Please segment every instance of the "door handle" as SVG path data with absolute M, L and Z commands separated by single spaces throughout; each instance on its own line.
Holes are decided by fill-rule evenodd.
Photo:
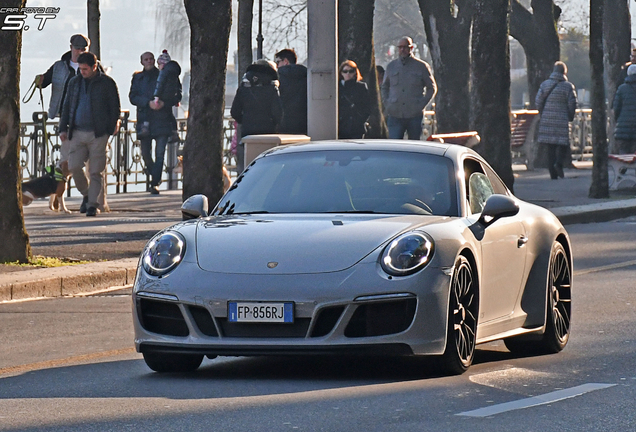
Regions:
M 528 239 L 525 235 L 521 235 L 523 236 L 520 236 L 517 243 L 518 247 L 519 248 L 523 247 L 528 241 Z

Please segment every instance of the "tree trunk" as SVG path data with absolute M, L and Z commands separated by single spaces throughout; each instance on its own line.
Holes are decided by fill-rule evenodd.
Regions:
M 560 57 L 560 43 L 557 28 L 557 21 L 562 10 L 553 4 L 553 0 L 532 0 L 532 13 L 516 0 L 511 0 L 510 27 L 510 35 L 516 39 L 523 46 L 526 56 L 530 108 L 535 109 L 535 98 L 541 83 L 548 78 L 552 71 L 554 64 Z
M 469 98 L 470 60 L 469 45 L 472 17 L 472 8 L 468 0 L 456 0 L 457 13 L 452 13 L 449 1 L 429 0 L 418 0 L 424 22 L 428 44 L 431 54 L 435 78 L 438 90 L 435 100 L 435 112 L 437 124 L 437 132 L 444 133 L 467 131 L 469 127 L 469 117 L 470 107 L 466 102 Z
M 254 0 L 239 0 L 238 7 L 237 43 L 238 45 L 238 68 L 237 72 L 238 76 L 238 82 L 239 86 L 248 66 L 252 64 L 253 60 L 252 41 L 252 32 L 253 10 Z
M 21 188 L 22 174 L 19 158 L 20 117 L 19 94 L 19 85 L 20 57 L 22 38 L 22 31 L 14 31 L 6 30 L 0 32 L 0 99 L 0 185 L 0 245 L 0 262 L 9 262 L 18 261 L 22 263 L 28 262 L 31 254 L 28 235 L 25 228 L 21 198 L 22 194 Z M 20 8 L 25 6 L 25 0 L 15 0 L 2 5 L 7 7 Z
M 191 29 L 191 72 L 190 95 L 187 138 L 184 147 L 184 157 L 183 196 L 184 200 L 195 194 L 207 195 L 211 209 L 218 201 L 223 194 L 223 180 L 222 176 L 223 124 L 226 68 L 232 15 L 231 10 L 231 0 L 220 0 L 212 2 L 205 0 L 183 0 Z
M 629 61 L 631 46 L 631 23 L 628 0 L 605 0 L 603 26 L 604 69 L 605 73 L 605 86 L 610 109 L 610 122 L 608 131 L 609 147 L 613 153 L 617 151 L 615 148 L 613 135 L 615 124 L 612 106 L 615 93 L 620 83 L 621 69 L 624 64 Z
M 512 191 L 514 182 L 510 146 L 511 133 L 510 124 L 510 65 L 508 35 L 508 12 L 511 0 L 476 0 L 474 4 L 475 10 L 472 34 L 472 50 L 471 123 L 482 139 L 481 153 Z
M 593 162 L 592 181 L 589 191 L 589 198 L 609 198 L 608 165 L 608 150 L 606 132 L 606 104 L 604 87 L 603 42 L 603 28 L 604 0 L 590 0 L 590 49 L 589 53 L 591 65 L 591 88 L 592 128 Z
M 363 79 L 368 84 L 372 106 L 369 120 L 370 128 L 366 138 L 386 138 L 388 134 L 381 108 L 379 87 L 377 83 L 373 37 L 373 27 L 374 3 L 367 0 L 340 0 L 338 4 L 338 64 L 348 59 L 353 61 L 357 64 Z
M 100 38 L 100 15 L 99 0 L 87 0 L 87 18 L 88 36 L 91 42 L 89 51 L 96 55 L 97 59 L 101 59 Z

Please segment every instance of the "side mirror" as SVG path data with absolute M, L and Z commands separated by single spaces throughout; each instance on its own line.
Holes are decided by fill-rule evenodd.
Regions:
M 485 227 L 489 226 L 497 220 L 504 217 L 510 217 L 519 213 L 519 206 L 515 200 L 507 196 L 498 194 L 493 194 L 487 199 L 478 222 Z
M 204 195 L 200 194 L 198 195 L 194 195 L 190 197 L 182 203 L 181 209 L 182 215 L 184 220 L 194 219 L 200 217 L 206 217 L 208 214 L 208 198 Z

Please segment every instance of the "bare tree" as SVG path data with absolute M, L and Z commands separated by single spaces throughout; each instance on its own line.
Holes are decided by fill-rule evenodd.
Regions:
M 438 131 L 442 133 L 464 131 L 469 129 L 469 106 L 466 102 L 469 98 L 470 61 L 469 44 L 473 14 L 472 0 L 441 1 L 437 0 L 419 0 L 420 9 L 424 22 L 428 43 L 431 54 L 435 78 L 437 82 L 438 89 L 435 101 L 436 118 Z
M 475 12 L 472 31 L 472 45 L 471 50 L 472 62 L 471 111 L 472 115 L 471 123 L 482 139 L 480 152 L 496 171 L 509 188 L 513 188 L 514 181 L 510 149 L 511 130 L 510 125 L 510 64 L 508 38 L 508 12 L 511 0 L 474 0 Z
M 605 0 L 603 24 L 604 73 L 605 75 L 605 86 L 610 107 L 612 107 L 612 104 L 616 90 L 621 83 L 622 72 L 621 67 L 629 60 L 631 45 L 631 21 L 628 0 Z M 610 108 L 610 126 L 608 130 L 610 149 L 614 149 L 614 141 L 613 132 L 615 128 L 615 123 L 612 109 Z
M 22 36 L 22 31 L 2 30 L 0 34 L 0 88 L 0 185 L 0 242 L 3 246 L 0 250 L 0 262 L 7 262 L 18 261 L 23 263 L 28 262 L 31 255 L 28 235 L 25 228 L 21 196 L 21 170 L 19 158 L 20 115 L 19 96 L 19 83 Z M 17 8 L 25 7 L 25 0 L 4 1 L 3 6 Z
M 239 85 L 244 74 L 247 68 L 253 61 L 252 42 L 252 30 L 253 12 L 254 0 L 239 0 L 238 9 L 238 28 L 237 32 L 238 56 L 238 68 L 237 72 Z
M 590 50 L 589 54 L 592 72 L 591 77 L 592 84 L 591 93 L 593 162 L 592 181 L 589 191 L 589 198 L 609 198 L 608 163 L 608 149 L 606 131 L 606 104 L 604 84 L 603 41 L 603 20 L 605 0 L 590 0 Z
M 273 58 L 274 53 L 284 48 L 292 48 L 300 55 L 306 55 L 307 33 L 307 18 L 306 20 L 307 9 L 306 0 L 263 0 L 263 17 L 266 17 L 263 23 L 263 32 L 265 36 L 263 47 L 264 58 Z
M 163 29 L 163 45 L 172 52 L 172 57 L 181 58 L 185 52 L 189 48 L 190 34 L 190 27 L 184 4 L 179 0 L 161 0 L 157 3 L 156 12 L 157 28 Z M 161 53 L 156 53 L 157 56 Z
M 426 35 L 417 0 L 404 0 L 397 2 L 390 0 L 375 0 L 374 27 L 374 41 L 376 56 L 376 61 L 384 65 L 394 59 L 391 53 L 400 38 L 407 36 L 412 38 L 416 47 L 419 51 L 420 58 L 430 60 L 428 47 L 426 43 Z
M 339 63 L 348 59 L 356 62 L 365 82 L 369 86 L 371 104 L 370 129 L 366 136 L 370 138 L 381 138 L 387 136 L 387 131 L 381 109 L 380 94 L 376 75 L 374 45 L 373 40 L 373 27 L 374 7 L 373 3 L 366 0 L 340 0 L 338 6 L 338 45 L 339 51 L 338 55 Z
M 100 28 L 100 18 L 101 16 L 99 4 L 99 0 L 87 0 L 87 18 L 88 36 L 91 42 L 90 47 L 90 51 L 99 59 L 101 59 Z
M 557 22 L 561 13 L 560 7 L 556 6 L 552 0 L 531 0 L 532 13 L 517 0 L 511 0 L 510 27 L 510 35 L 516 39 L 523 46 L 526 56 L 530 108 L 535 108 L 534 101 L 540 85 L 543 81 L 547 79 L 552 71 L 554 64 L 560 57 L 560 44 L 557 29 Z
M 212 2 L 205 0 L 184 0 L 185 7 L 190 26 L 191 73 L 188 130 L 184 151 L 183 200 L 195 194 L 203 194 L 207 196 L 210 203 L 215 204 L 223 194 L 222 166 L 224 97 L 225 93 L 225 80 L 227 69 L 227 59 L 232 16 L 231 0 L 220 0 Z

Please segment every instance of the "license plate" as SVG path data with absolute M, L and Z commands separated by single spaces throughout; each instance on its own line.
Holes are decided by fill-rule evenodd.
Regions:
M 233 322 L 274 323 L 293 323 L 294 319 L 293 314 L 293 302 L 287 302 L 274 303 L 264 302 L 229 302 L 228 307 L 228 321 Z

